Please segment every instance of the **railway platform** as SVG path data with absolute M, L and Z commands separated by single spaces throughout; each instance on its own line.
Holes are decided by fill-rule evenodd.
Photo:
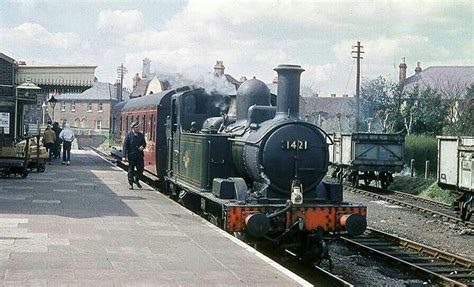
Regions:
M 93 286 L 287 286 L 310 285 L 307 282 L 228 234 L 207 222 L 145 184 L 142 189 L 128 190 L 126 173 L 101 158 L 91 151 L 73 151 L 71 166 L 60 165 L 59 161 L 47 166 L 44 173 L 31 172 L 27 178 L 0 178 L 0 278 L 2 285 L 62 286 L 66 285 Z

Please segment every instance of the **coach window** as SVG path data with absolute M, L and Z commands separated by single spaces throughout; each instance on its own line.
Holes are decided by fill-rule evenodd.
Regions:
M 144 115 L 143 118 L 142 122 L 143 128 L 143 134 L 146 134 L 147 130 L 147 126 L 146 115 Z

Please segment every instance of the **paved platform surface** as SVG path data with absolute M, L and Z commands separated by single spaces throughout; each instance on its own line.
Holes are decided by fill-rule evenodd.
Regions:
M 73 151 L 71 166 L 61 166 L 58 161 L 47 168 L 45 173 L 30 173 L 26 179 L 16 178 L 0 179 L 0 277 L 3 285 L 36 286 L 253 286 L 298 286 L 307 282 L 280 268 L 247 246 L 145 185 L 142 190 L 128 190 L 125 173 L 89 151 Z

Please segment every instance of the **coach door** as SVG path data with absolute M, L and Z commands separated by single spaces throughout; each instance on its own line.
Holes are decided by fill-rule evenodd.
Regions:
M 168 152 L 168 166 L 169 176 L 173 176 L 174 170 L 178 165 L 179 157 L 179 140 L 177 140 L 178 132 L 178 127 L 177 118 L 178 120 L 177 112 L 178 114 L 177 105 L 177 98 L 173 98 L 171 104 L 171 111 L 170 116 L 167 120 L 167 130 Z

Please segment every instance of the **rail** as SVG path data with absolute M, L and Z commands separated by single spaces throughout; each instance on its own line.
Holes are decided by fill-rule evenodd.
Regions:
M 395 263 L 402 264 L 410 269 L 417 270 L 417 274 L 434 282 L 447 286 L 471 286 L 474 282 L 474 261 L 457 255 L 446 252 L 436 248 L 427 246 L 413 241 L 372 228 L 367 228 L 366 233 L 362 236 L 355 238 L 344 236 L 340 239 L 363 250 L 377 254 Z
M 440 207 L 440 210 L 434 210 L 430 208 L 421 206 L 414 203 L 401 200 L 395 198 L 389 194 L 381 194 L 353 187 L 345 186 L 345 190 L 382 200 L 401 206 L 420 211 L 424 213 L 435 215 L 448 221 L 467 228 L 474 229 L 474 223 L 470 221 L 465 221 L 451 214 L 453 213 L 450 209 L 450 205 L 445 204 L 435 201 L 433 201 L 419 197 L 413 196 L 399 192 L 391 192 L 397 196 L 403 197 L 412 200 L 416 202 L 418 201 L 433 206 Z

